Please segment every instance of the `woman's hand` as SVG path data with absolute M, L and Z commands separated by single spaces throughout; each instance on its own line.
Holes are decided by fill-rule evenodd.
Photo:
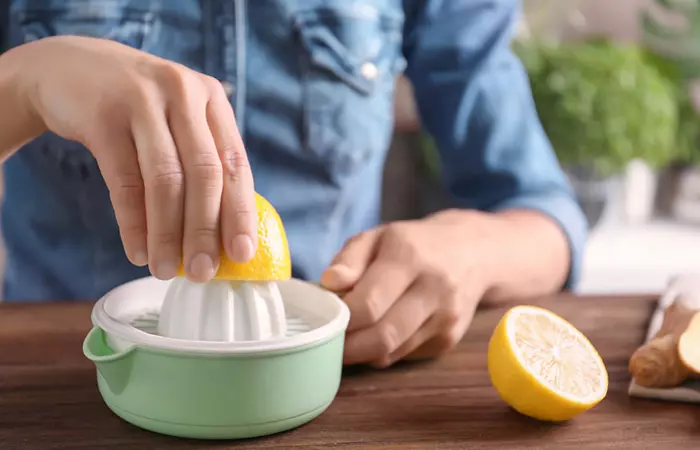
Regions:
M 357 235 L 348 241 L 321 278 L 322 286 L 336 292 L 346 292 L 343 297 L 351 312 L 343 362 L 347 364 L 365 363 L 378 367 L 386 367 L 401 359 L 418 359 L 435 357 L 453 348 L 461 339 L 469 326 L 478 304 L 483 301 L 493 304 L 502 304 L 552 293 L 561 289 L 569 269 L 569 251 L 565 235 L 556 223 L 538 212 L 514 209 L 495 213 L 461 210 L 444 211 L 424 219 L 391 223 Z
M 485 281 L 477 262 L 487 233 L 482 230 L 479 221 L 467 226 L 449 215 L 440 214 L 427 219 L 392 223 L 357 235 L 347 243 L 321 278 L 322 286 L 334 291 L 349 291 L 343 297 L 351 311 L 344 360 L 345 364 L 365 363 L 378 367 L 386 367 L 401 359 L 434 357 L 452 348 L 462 337 L 469 325 L 477 305 L 485 289 Z
M 141 266 L 148 264 L 152 273 L 160 279 L 173 278 L 184 255 L 185 269 L 189 277 L 197 281 L 208 281 L 218 268 L 221 242 L 231 260 L 246 261 L 253 257 L 257 243 L 257 221 L 252 174 L 229 101 L 220 83 L 215 79 L 174 63 L 108 40 L 69 36 L 46 38 L 14 49 L 13 62 L 22 64 L 21 88 L 28 98 L 34 114 L 41 119 L 45 128 L 65 138 L 82 143 L 94 154 L 109 190 L 126 252 L 132 263 Z

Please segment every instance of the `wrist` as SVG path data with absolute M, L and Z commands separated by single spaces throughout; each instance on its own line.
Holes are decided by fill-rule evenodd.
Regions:
M 455 232 L 450 234 L 456 237 L 454 244 L 465 257 L 467 265 L 461 269 L 462 279 L 469 279 L 471 283 L 476 283 L 475 289 L 483 294 L 493 290 L 502 282 L 503 274 L 503 262 L 508 253 L 506 236 L 509 232 L 510 224 L 503 218 L 491 213 L 476 210 L 460 209 L 449 209 L 434 214 L 428 219 L 440 222 L 447 226 L 455 228 Z
M 36 99 L 37 83 L 32 66 L 32 60 L 41 57 L 35 54 L 32 47 L 38 43 L 31 43 L 12 48 L 0 56 L 0 95 L 11 107 L 6 110 L 7 115 L 11 114 L 8 120 L 16 125 L 17 136 L 15 140 L 21 141 L 18 146 L 46 131 L 46 127 L 37 106 Z
M 500 251 L 494 255 L 494 267 L 491 287 L 485 296 L 488 301 L 519 300 L 557 293 L 563 288 L 569 273 L 571 262 L 571 252 L 565 232 L 553 219 L 545 214 L 535 210 L 514 208 L 493 214 L 500 225 L 499 232 Z
M 37 99 L 39 83 L 37 73 L 40 69 L 36 68 L 36 63 L 45 58 L 38 49 L 44 44 L 39 41 L 22 45 L 9 50 L 8 55 L 14 59 L 11 64 L 15 67 L 14 74 L 14 81 L 17 88 L 17 101 L 22 107 L 27 120 L 36 129 L 41 128 L 43 133 L 46 128 L 40 111 Z
M 483 212 L 471 210 L 449 210 L 433 215 L 434 219 L 451 223 L 460 230 L 451 235 L 457 236 L 455 244 L 464 253 L 469 255 L 470 266 L 465 276 L 477 283 L 484 301 L 500 303 L 551 294 L 561 289 L 568 274 L 570 263 L 570 251 L 565 234 L 550 218 L 536 211 L 521 209 L 512 209 L 499 212 Z

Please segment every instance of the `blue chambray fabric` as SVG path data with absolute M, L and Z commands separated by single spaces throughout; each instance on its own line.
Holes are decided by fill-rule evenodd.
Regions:
M 576 284 L 588 227 L 539 122 L 530 94 L 527 76 L 517 58 L 509 51 L 509 40 L 520 6 L 516 0 L 9 0 L 6 48 L 55 35 L 82 35 L 107 38 L 180 63 L 226 82 L 250 159 L 258 191 L 278 209 L 288 233 L 295 277 L 316 280 L 349 236 L 378 224 L 382 170 L 393 130 L 392 103 L 396 77 L 404 71 L 413 83 L 423 125 L 439 145 L 445 186 L 458 206 L 492 211 L 512 207 L 532 208 L 547 214 L 561 225 L 569 239 L 573 264 L 566 287 Z M 7 248 L 7 267 L 4 283 L 4 301 L 94 300 L 121 283 L 148 275 L 147 269 L 131 266 L 124 253 L 109 195 L 94 159 L 86 148 L 47 132 L 25 146 L 4 164 L 6 192 L 2 209 L 2 230 Z

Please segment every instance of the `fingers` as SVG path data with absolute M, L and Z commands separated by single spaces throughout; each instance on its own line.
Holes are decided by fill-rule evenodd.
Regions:
M 343 297 L 351 312 L 350 322 L 348 326 L 348 332 L 369 327 L 377 323 L 382 319 L 389 309 L 407 290 L 415 278 L 415 273 L 398 263 L 390 261 L 376 260 L 367 270 L 352 290 Z
M 127 256 L 131 263 L 138 266 L 145 266 L 148 262 L 148 252 L 144 190 L 144 186 L 138 161 L 135 146 L 129 132 L 116 127 L 108 127 L 95 135 L 100 136 L 100 141 L 95 142 L 95 146 L 106 150 L 94 152 L 99 156 L 97 160 L 109 191 L 124 248 Z
M 443 319 L 436 314 L 421 330 L 420 329 L 412 339 L 390 357 L 388 363 L 391 364 L 402 359 L 411 360 L 420 360 L 433 358 L 445 353 L 454 348 L 460 341 L 464 335 L 472 318 L 471 314 L 465 317 L 455 326 L 451 328 L 446 328 L 441 326 Z
M 215 274 L 219 266 L 220 246 L 220 222 L 221 198 L 223 185 L 222 165 L 206 119 L 205 105 L 191 96 L 182 98 L 170 108 L 170 126 L 180 157 L 185 177 L 183 252 L 185 272 L 190 279 L 199 282 L 209 281 Z
M 349 335 L 345 343 L 344 364 L 372 363 L 386 359 L 408 341 L 434 313 L 437 307 L 437 301 L 430 291 L 428 284 L 416 281 L 397 302 L 392 305 L 384 317 L 374 326 L 357 331 Z
M 390 357 L 388 363 L 389 365 L 401 359 L 418 360 L 433 358 L 443 354 L 454 348 L 462 339 L 474 316 L 476 309 L 476 302 L 471 307 L 461 308 L 457 307 L 457 304 L 453 298 L 452 301 L 444 302 L 429 321 L 417 332 L 415 337 L 410 340 Z
M 413 356 L 417 359 L 421 359 L 429 357 L 433 357 L 437 353 L 427 353 L 432 350 L 435 350 L 434 346 L 428 347 L 425 346 L 426 342 L 430 342 L 437 341 L 438 336 L 436 336 L 440 323 L 439 319 L 434 315 L 429 319 L 408 339 L 397 349 L 390 354 L 384 355 L 369 364 L 377 368 L 386 368 L 407 357 L 420 348 L 423 353 L 423 358 L 419 355 Z
M 343 248 L 334 259 L 329 267 L 321 276 L 321 284 L 326 288 L 332 291 L 339 292 L 345 291 L 351 289 L 358 281 L 362 276 L 366 269 L 370 264 L 377 252 L 377 244 L 381 235 L 381 228 L 376 228 L 371 230 L 361 233 L 349 239 Z
M 152 274 L 157 278 L 164 280 L 175 277 L 182 258 L 183 219 L 185 186 L 184 173 L 175 143 L 162 111 L 162 106 L 155 108 L 147 105 L 134 115 L 131 125 L 145 189 L 145 203 L 149 267 Z
M 211 97 L 207 106 L 206 115 L 211 133 L 223 168 L 223 189 L 221 199 L 221 236 L 227 256 L 233 261 L 242 262 L 249 261 L 255 254 L 257 247 L 257 233 L 258 225 L 253 177 L 247 156 L 231 106 L 220 84 L 215 79 L 209 79 L 209 86 Z

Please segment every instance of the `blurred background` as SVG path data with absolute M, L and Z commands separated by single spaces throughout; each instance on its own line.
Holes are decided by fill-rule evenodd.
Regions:
M 538 113 L 591 225 L 591 233 L 579 290 L 580 294 L 660 292 L 672 275 L 700 271 L 700 107 L 700 8 L 700 0 L 524 0 L 523 11 L 513 47 L 528 70 Z M 385 173 L 384 220 L 418 217 L 444 206 L 446 201 L 440 184 L 434 146 L 421 129 L 408 81 L 400 79 L 395 102 L 396 130 Z

